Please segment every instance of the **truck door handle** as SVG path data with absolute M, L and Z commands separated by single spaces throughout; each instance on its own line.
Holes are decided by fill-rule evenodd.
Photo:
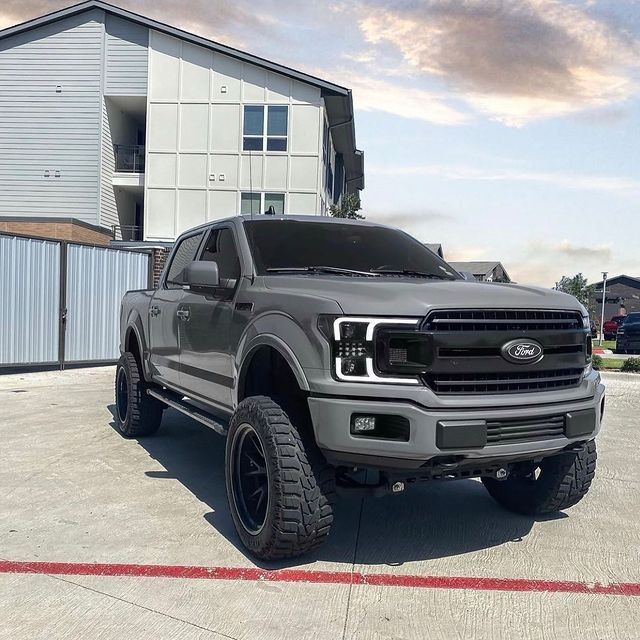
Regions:
M 180 319 L 185 321 L 189 319 L 190 315 L 190 312 L 188 308 L 179 308 L 176 313 L 177 317 Z
M 151 306 L 149 310 L 149 315 L 153 317 L 155 317 L 159 315 L 160 313 L 160 308 L 154 305 L 155 306 Z

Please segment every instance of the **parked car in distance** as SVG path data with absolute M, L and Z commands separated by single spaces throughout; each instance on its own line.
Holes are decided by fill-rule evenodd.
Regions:
M 230 514 L 245 549 L 264 561 L 295 556 L 316 548 L 330 533 L 336 493 L 375 496 L 400 493 L 418 483 L 480 478 L 490 495 L 505 509 L 534 516 L 563 510 L 579 502 L 589 490 L 596 468 L 596 436 L 601 426 L 605 391 L 599 373 L 593 369 L 589 318 L 585 308 L 571 295 L 531 286 L 467 281 L 447 263 L 407 233 L 374 223 L 317 216 L 228 217 L 193 229 L 178 237 L 157 289 L 127 292 L 121 304 L 121 357 L 116 370 L 116 426 L 125 438 L 154 435 L 168 405 L 226 436 L 225 477 Z
M 603 328 L 604 330 L 604 336 L 605 340 L 612 340 L 616 339 L 617 332 L 619 327 L 624 321 L 627 316 L 621 315 L 616 315 L 609 320 L 604 322 Z
M 640 352 L 640 312 L 633 312 L 624 317 L 624 321 L 618 329 L 616 339 L 616 353 L 633 353 Z

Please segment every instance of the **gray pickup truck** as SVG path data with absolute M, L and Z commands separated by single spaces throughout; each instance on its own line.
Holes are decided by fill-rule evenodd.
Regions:
M 288 558 L 314 549 L 330 532 L 335 494 L 381 495 L 400 492 L 419 482 L 479 477 L 491 496 L 506 509 L 535 516 L 575 505 L 587 492 L 596 470 L 596 437 L 604 413 L 604 386 L 592 365 L 590 325 L 586 311 L 571 295 L 529 286 L 469 281 L 410 235 L 382 225 L 323 217 L 261 216 L 253 219 L 237 217 L 205 224 L 178 237 L 157 289 L 127 292 L 121 307 L 121 353 L 115 380 L 118 430 L 126 437 L 150 436 L 159 429 L 164 407 L 175 408 L 226 436 L 226 485 L 230 509 L 239 536 L 249 552 L 262 559 Z

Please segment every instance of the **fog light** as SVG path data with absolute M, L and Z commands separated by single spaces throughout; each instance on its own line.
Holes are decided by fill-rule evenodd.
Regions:
M 368 432 L 375 430 L 376 424 L 376 416 L 356 416 L 353 421 L 353 429 L 355 433 L 359 433 Z

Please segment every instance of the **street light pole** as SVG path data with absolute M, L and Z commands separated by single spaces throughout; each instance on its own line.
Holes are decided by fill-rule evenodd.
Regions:
M 606 288 L 607 278 L 608 272 L 602 272 L 603 280 L 603 291 L 601 313 L 600 338 L 600 345 L 601 347 L 604 339 L 604 320 L 605 314 L 606 292 Z

